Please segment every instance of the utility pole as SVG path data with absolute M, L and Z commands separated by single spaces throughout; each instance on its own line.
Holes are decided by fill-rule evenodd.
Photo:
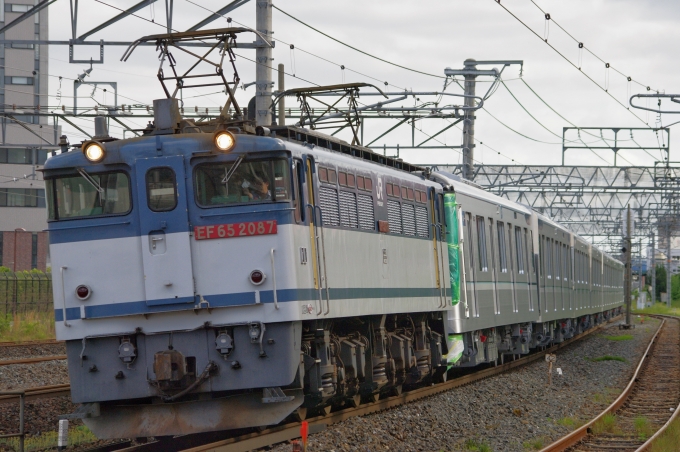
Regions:
M 642 238 L 640 238 L 639 241 L 639 248 L 638 275 L 638 299 L 641 299 L 641 297 L 643 289 L 643 285 L 642 280 L 643 276 L 641 271 L 642 269 Z
M 655 250 L 655 235 L 653 231 L 651 234 L 651 264 L 650 266 L 652 270 L 651 273 L 651 303 L 653 306 L 656 301 L 656 273 Z
M 278 102 L 278 126 L 285 126 L 285 97 L 282 96 Z M 278 92 L 282 94 L 285 90 L 285 82 L 284 78 L 285 74 L 283 64 L 278 64 Z
M 503 70 L 508 66 L 514 64 L 523 65 L 523 61 L 519 60 L 507 61 L 502 60 L 498 61 L 477 61 L 473 59 L 465 59 L 463 70 L 456 70 L 449 68 L 444 69 L 446 77 L 460 75 L 464 76 L 464 93 L 465 95 L 464 106 L 467 107 L 464 112 L 463 137 L 463 178 L 469 180 L 474 179 L 474 150 L 475 146 L 474 137 L 474 131 L 475 111 L 471 109 L 476 107 L 476 102 L 474 97 L 476 92 L 476 78 L 479 76 L 491 76 L 498 80 Z M 483 70 L 477 69 L 477 65 L 492 65 L 494 64 L 502 64 L 504 69 L 499 70 L 495 68 L 488 70 Z M 488 96 L 495 83 L 492 84 L 484 98 Z
M 631 304 L 632 280 L 632 272 L 631 263 L 632 259 L 631 223 L 631 213 L 630 206 L 627 207 L 626 226 L 624 245 L 625 259 L 626 259 L 625 266 L 625 271 L 624 294 L 626 306 L 626 319 L 625 328 L 631 328 L 630 318 Z
M 272 122 L 271 111 L 272 95 L 271 91 L 272 85 L 272 72 L 271 68 L 272 60 L 272 4 L 271 0 L 256 0 L 256 29 L 259 34 L 256 38 L 256 108 L 255 115 L 256 125 L 268 127 Z

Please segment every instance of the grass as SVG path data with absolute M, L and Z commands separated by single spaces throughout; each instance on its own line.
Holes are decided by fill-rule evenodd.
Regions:
M 603 338 L 612 341 L 624 341 L 631 340 L 633 339 L 633 335 L 623 334 L 625 335 L 602 335 Z
M 569 428 L 570 430 L 574 430 L 582 426 L 584 423 L 581 419 L 571 416 L 573 417 L 565 417 L 558 420 L 555 422 L 559 425 Z
M 678 444 L 680 444 L 680 417 L 677 417 L 668 427 L 651 445 L 651 446 L 648 450 L 651 452 L 665 452 L 675 450 L 677 450 Z
M 44 433 L 38 436 L 30 436 L 25 438 L 25 452 L 38 451 L 56 448 L 57 446 L 58 433 L 55 431 Z M 75 427 L 69 428 L 68 443 L 69 446 L 76 446 L 82 444 L 91 443 L 99 440 L 86 426 L 81 425 Z M 7 447 L 11 450 L 19 450 L 19 438 L 8 438 L 6 439 L 0 439 L 0 449 Z
M 593 424 L 592 429 L 594 434 L 609 433 L 615 434 L 619 432 L 616 416 L 610 413 L 606 413 L 603 417 Z
M 4 316 L 0 316 L 0 341 L 18 341 L 55 339 L 55 324 L 53 311 L 30 311 L 25 313 L 20 313 L 13 317 L 10 315 Z
M 593 358 L 586 357 L 587 360 L 593 362 L 613 361 L 626 362 L 628 361 L 625 358 L 617 356 L 608 355 L 604 355 L 599 357 Z
M 639 416 L 634 419 L 634 428 L 636 433 L 641 441 L 644 441 L 652 435 L 654 431 L 649 421 L 645 416 Z
M 535 438 L 524 442 L 523 444 L 523 448 L 528 451 L 540 450 L 544 448 L 545 441 L 544 438 L 540 437 L 539 438 Z
M 667 315 L 676 316 L 680 317 L 680 300 L 673 300 L 670 308 L 666 306 L 666 303 L 656 302 L 652 306 L 645 308 L 641 310 L 632 310 L 632 313 L 637 314 L 660 314 Z
M 475 439 L 467 439 L 464 445 L 465 450 L 469 451 L 482 452 L 492 452 L 491 448 L 486 442 Z

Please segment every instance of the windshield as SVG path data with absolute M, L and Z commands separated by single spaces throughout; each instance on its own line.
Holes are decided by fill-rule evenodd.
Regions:
M 93 174 L 84 172 L 79 175 L 54 178 L 46 180 L 47 196 L 48 201 L 49 219 L 54 220 L 105 215 L 125 214 L 131 210 L 131 199 L 129 179 L 128 175 L 123 172 L 113 172 L 101 174 Z
M 198 205 L 205 207 L 247 203 L 257 203 L 289 200 L 289 177 L 288 162 L 284 159 L 262 160 L 251 161 L 247 159 L 231 162 L 213 163 L 196 166 L 194 181 Z

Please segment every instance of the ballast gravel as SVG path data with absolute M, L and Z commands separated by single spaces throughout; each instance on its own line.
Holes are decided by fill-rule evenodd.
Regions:
M 36 363 L 24 364 L 16 364 L 0 366 L 0 391 L 7 390 L 18 390 L 43 386 L 65 384 L 69 384 L 67 360 L 56 360 L 54 361 L 45 361 Z
M 613 401 L 628 383 L 651 337 L 658 327 L 659 320 L 646 318 L 643 325 L 636 316 L 634 330 L 620 331 L 617 323 L 557 352 L 552 386 L 548 386 L 548 364 L 541 360 L 503 374 L 382 412 L 354 418 L 329 426 L 323 432 L 309 436 L 308 451 L 338 452 L 343 451 L 463 451 L 471 450 L 524 451 L 541 449 L 578 426 L 594 417 Z M 623 358 L 625 363 L 617 360 L 597 361 L 589 360 L 607 355 Z M 633 335 L 631 340 L 614 341 L 603 336 Z M 280 452 L 291 451 L 291 444 L 281 444 L 270 450 Z
M 15 346 L 6 346 L 0 347 L 0 361 L 5 360 L 11 360 L 44 356 L 49 356 L 66 355 L 66 348 L 64 343 L 53 343 L 51 344 L 19 345 Z

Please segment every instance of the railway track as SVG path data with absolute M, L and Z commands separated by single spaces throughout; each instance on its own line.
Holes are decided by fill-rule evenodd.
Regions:
M 27 358 L 8 360 L 0 360 L 0 366 L 4 366 L 16 364 L 28 364 L 41 362 L 48 361 L 60 360 L 64 360 L 68 357 L 65 355 L 54 355 L 52 356 L 47 356 Z
M 604 411 L 593 420 L 545 448 L 540 452 L 572 452 L 615 451 L 622 452 L 646 450 L 680 412 L 680 319 L 666 316 L 663 320 L 641 359 L 631 380 L 621 395 Z
M 60 343 L 64 342 L 53 339 L 48 340 L 24 341 L 8 341 L 0 342 L 0 348 L 7 347 L 35 346 L 44 345 L 48 345 Z
M 326 426 L 343 421 L 352 417 L 375 413 L 459 387 L 506 372 L 544 358 L 546 354 L 554 352 L 587 337 L 619 319 L 620 316 L 578 336 L 546 349 L 500 365 L 477 371 L 431 386 L 416 389 L 370 403 L 362 404 L 355 408 L 349 408 L 333 412 L 328 415 L 307 419 L 310 434 L 323 430 Z M 108 445 L 88 450 L 88 452 L 146 452 L 169 451 L 198 452 L 244 452 L 299 438 L 301 422 L 291 422 L 286 424 L 276 426 L 257 432 L 250 432 L 238 436 L 228 437 L 223 433 L 200 435 L 190 435 L 183 437 L 176 437 L 169 441 L 156 441 L 145 444 L 133 445 L 126 443 L 124 447 L 113 447 Z M 210 437 L 223 439 L 206 439 Z

